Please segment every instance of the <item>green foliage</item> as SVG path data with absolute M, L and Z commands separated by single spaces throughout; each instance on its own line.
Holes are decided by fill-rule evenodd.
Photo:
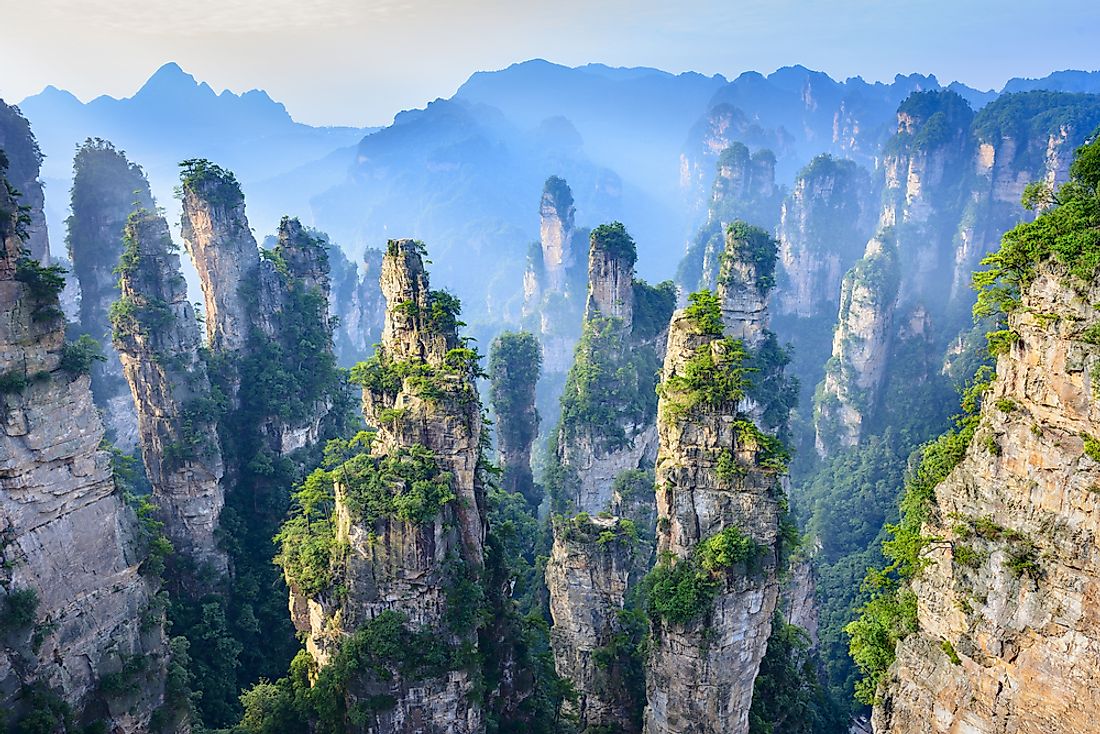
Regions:
M 739 419 L 734 422 L 734 427 L 739 447 L 752 448 L 755 452 L 756 465 L 761 469 L 781 474 L 786 473 L 788 463 L 790 459 L 790 452 L 783 441 L 774 436 L 761 431 L 754 423 L 745 419 Z
M 95 362 L 106 361 L 99 343 L 89 335 L 83 334 L 76 341 L 66 342 L 62 349 L 60 368 L 74 377 L 89 374 Z
M 1096 346 L 1100 346 L 1100 322 L 1092 324 L 1088 327 L 1080 334 L 1079 339 L 1084 342 Z
M 32 307 L 31 312 L 32 320 L 36 322 L 49 322 L 62 318 L 63 314 L 58 307 L 58 298 L 65 285 L 65 269 L 59 265 L 44 265 L 25 254 L 16 261 L 15 280 L 24 284 L 28 289 Z
M 538 416 L 535 410 L 535 390 L 541 368 L 541 350 L 537 338 L 529 332 L 504 332 L 493 341 L 489 361 L 490 399 L 497 417 L 497 435 L 502 450 L 528 450 L 534 441 L 538 430 Z M 511 491 L 520 491 L 520 487 L 506 476 L 505 481 Z M 517 481 L 530 485 L 529 471 Z M 510 466 L 506 471 L 514 470 Z
M 702 335 L 721 336 L 724 329 L 721 311 L 721 304 L 716 294 L 708 289 L 690 293 L 688 297 L 688 305 L 685 309 L 685 315 L 693 324 L 697 333 Z
M 742 342 L 731 338 L 721 338 L 698 347 L 691 358 L 676 372 L 659 385 L 658 392 L 664 402 L 665 415 L 670 420 L 681 421 L 687 418 L 697 409 L 734 411 L 737 403 L 743 398 L 749 383 L 746 376 L 750 369 L 745 363 L 749 355 Z
M 632 321 L 632 339 L 636 342 L 648 341 L 658 336 L 667 328 L 676 304 L 676 287 L 673 281 L 664 281 L 652 287 L 643 280 L 634 279 L 633 284 L 633 297 L 634 301 Z
M 607 451 L 628 445 L 631 439 L 626 434 L 624 426 L 645 424 L 656 412 L 656 396 L 653 391 L 656 380 L 656 356 L 652 348 L 632 348 L 624 333 L 621 318 L 594 317 L 585 321 L 581 338 L 575 350 L 573 364 L 568 375 L 561 399 L 561 427 L 565 436 L 570 438 L 583 433 L 599 440 Z
M 969 129 L 974 113 L 964 98 L 954 92 L 944 90 L 914 92 L 898 107 L 898 116 L 904 115 L 914 120 L 915 130 L 911 132 L 900 133 L 887 149 L 887 154 L 900 147 L 905 147 L 915 150 L 929 150 L 943 145 L 966 134 Z
M 1052 261 L 1064 267 L 1073 278 L 1089 282 L 1096 275 L 1100 263 L 1100 139 L 1095 139 L 1078 150 L 1070 171 L 1070 180 L 1050 197 L 1053 206 L 1041 212 L 1034 221 L 1020 223 L 1003 236 L 1000 249 L 984 258 L 981 263 L 987 269 L 974 273 L 974 284 L 979 292 L 974 312 L 979 317 L 1012 312 L 1019 307 L 1022 293 L 1035 278 L 1041 262 Z M 1033 195 L 1027 203 L 1033 206 L 1036 202 Z
M 1083 445 L 1083 450 L 1085 455 L 1093 461 L 1100 463 L 1100 441 L 1093 436 L 1086 433 L 1082 433 Z
M 626 261 L 631 266 L 635 263 L 637 258 L 636 245 L 621 222 L 614 222 L 601 225 L 591 231 L 591 247 L 606 253 L 614 259 Z
M 751 265 L 755 276 L 755 284 L 759 293 L 765 294 L 775 286 L 775 266 L 777 259 L 777 243 L 768 232 L 738 219 L 730 224 L 727 230 L 727 244 L 722 258 L 730 258 Z
M 767 650 L 754 683 L 752 705 L 749 715 L 749 734 L 831 734 L 847 729 L 847 720 L 829 699 L 821 682 L 815 660 L 809 650 L 809 639 L 805 630 L 784 620 L 782 614 L 777 612 L 772 621 L 772 630 L 767 645 Z
M 942 651 L 946 654 L 953 665 L 961 665 L 962 661 L 950 640 L 943 639 L 940 646 Z
M 206 159 L 186 159 L 179 164 L 181 185 L 178 193 L 197 195 L 214 205 L 230 208 L 243 204 L 244 198 L 240 186 L 232 172 L 217 165 Z
M 391 518 L 412 524 L 420 524 L 435 518 L 446 504 L 456 499 L 451 487 L 451 474 L 440 470 L 433 453 L 421 445 L 415 444 L 382 457 L 374 457 L 364 453 L 356 455 L 332 471 L 333 478 L 344 490 L 349 511 L 369 524 L 381 518 Z
M 987 334 L 988 347 L 990 355 L 994 357 L 1007 354 L 1011 351 L 1012 347 L 1020 340 L 1019 334 L 1011 330 L 1006 329 L 1002 330 L 992 331 Z
M 751 351 L 745 364 L 747 372 L 751 375 L 745 391 L 747 396 L 760 406 L 762 411 L 761 420 L 762 425 L 774 431 L 782 438 L 787 439 L 788 421 L 793 410 L 797 407 L 800 388 L 798 379 L 786 373 L 792 358 L 792 347 L 781 347 L 776 336 L 772 331 L 765 331 L 763 340 Z
M 862 608 L 859 618 L 844 628 L 851 638 L 850 654 L 865 676 L 857 682 L 855 690 L 857 699 L 869 706 L 875 702 L 878 685 L 894 659 L 897 645 L 900 641 L 918 630 L 916 595 L 906 588 L 894 588 L 875 594 Z
M 722 449 L 718 457 L 715 467 L 715 473 L 719 480 L 726 484 L 731 484 L 738 478 L 746 475 L 746 469 L 739 464 L 731 451 L 727 449 Z
M 35 621 L 39 602 L 38 592 L 33 588 L 28 587 L 19 589 L 9 589 L 0 600 L 0 634 L 29 628 Z
M 642 581 L 641 587 L 647 613 L 653 619 L 676 625 L 688 625 L 709 613 L 714 601 L 724 584 L 725 576 L 739 566 L 749 567 L 766 549 L 747 536 L 738 528 L 731 526 L 699 542 L 692 554 L 684 559 L 664 555 Z
M 335 495 L 332 473 L 319 468 L 310 473 L 292 496 L 291 515 L 274 539 L 281 549 L 275 560 L 283 569 L 289 582 L 307 597 L 315 597 L 327 590 L 332 584 L 333 557 L 336 547 L 333 513 L 335 506 Z

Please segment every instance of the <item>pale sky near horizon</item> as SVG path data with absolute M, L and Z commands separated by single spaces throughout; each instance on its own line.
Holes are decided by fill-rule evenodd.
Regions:
M 1079 0 L 1051 3 L 998 0 L 669 0 L 563 0 L 539 4 L 514 0 L 157 0 L 0 0 L 4 29 L 0 31 L 0 97 L 15 103 L 53 83 L 86 101 L 98 95 L 129 96 L 162 64 L 172 60 L 217 91 L 261 88 L 286 105 L 294 119 L 313 124 L 379 125 L 388 123 L 396 112 L 451 95 L 471 73 L 537 57 L 573 66 L 596 61 L 615 66 L 651 66 L 674 72 L 690 70 L 732 78 L 749 68 L 766 73 L 785 65 L 802 64 L 841 79 L 858 74 L 868 80 L 891 80 L 896 73 L 935 73 L 943 84 L 955 79 L 982 89 L 999 88 L 1013 76 L 1037 77 L 1065 68 L 1100 70 L 1100 2 Z

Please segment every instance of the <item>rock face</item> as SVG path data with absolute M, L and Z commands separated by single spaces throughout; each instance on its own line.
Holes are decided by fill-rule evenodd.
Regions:
M 80 289 L 79 329 L 101 344 L 105 360 L 94 367 L 91 375 L 93 396 L 104 417 L 109 437 L 118 448 L 129 454 L 138 444 L 137 414 L 119 357 L 112 343 L 108 311 L 119 296 L 118 276 L 115 271 L 123 250 L 123 232 L 129 215 L 135 208 L 151 210 L 155 207 L 148 183 L 141 169 L 108 142 L 99 139 L 86 141 L 78 150 L 74 163 L 74 176 L 71 198 L 72 215 L 67 219 L 68 233 L 66 241 L 73 271 Z
M 1083 336 L 1100 322 L 1092 305 L 1100 298 L 1100 284 L 1094 280 L 1087 288 L 1069 288 L 1058 268 L 1044 265 L 1008 324 L 1020 338 L 997 362 L 997 377 L 983 401 L 980 426 L 961 463 L 935 489 L 934 508 L 922 534 L 938 538 L 924 552 L 931 563 L 914 581 L 920 630 L 899 644 L 896 662 L 887 674 L 873 718 L 875 731 L 904 734 L 942 732 L 1096 732 L 1096 713 L 1100 708 L 1100 621 L 1096 613 L 1100 582 L 1100 468 L 1095 445 L 1100 419 L 1094 379 L 1100 360 L 1100 348 Z
M 578 264 L 575 250 L 585 236 L 575 228 L 575 209 L 571 190 L 566 181 L 552 175 L 545 183 L 540 205 L 540 242 L 532 245 L 524 278 L 524 320 L 538 334 L 543 352 L 543 365 L 546 372 L 553 375 L 563 375 L 569 368 L 572 351 L 579 337 L 576 326 L 582 311 L 583 261 Z
M 22 246 L 28 250 L 31 257 L 44 263 L 50 260 L 49 240 L 44 210 L 44 190 L 39 178 L 42 155 L 30 126 L 17 107 L 6 104 L 0 99 L 0 150 L 7 161 L 6 181 L 18 191 L 21 204 L 28 207 L 30 220 L 24 224 L 25 236 Z
M 546 567 L 546 581 L 552 620 L 551 642 L 558 674 L 573 682 L 577 689 L 577 704 L 566 706 L 567 711 L 577 716 L 583 731 L 595 727 L 608 727 L 615 731 L 634 732 L 639 730 L 638 714 L 643 704 L 630 688 L 616 642 L 623 626 L 620 616 L 626 607 L 628 591 L 638 577 L 637 538 L 633 534 L 633 526 L 616 517 L 591 517 L 582 515 L 569 520 L 561 519 L 555 522 L 553 546 Z
M 454 589 L 463 582 L 476 583 L 484 562 L 485 496 L 479 473 L 481 415 L 470 363 L 458 363 L 467 356 L 456 330 L 457 304 L 446 293 L 431 291 L 421 255 L 423 245 L 411 240 L 390 241 L 382 266 L 381 283 L 388 307 L 380 350 L 362 378 L 365 418 L 378 429 L 368 453 L 355 459 L 378 467 L 419 456 L 430 469 L 431 479 L 438 492 L 416 507 L 382 509 L 364 500 L 364 488 L 345 472 L 335 472 L 335 534 L 337 546 L 346 548 L 339 570 L 343 594 L 306 597 L 292 585 L 291 608 L 297 628 L 307 634 L 307 647 L 319 665 L 326 665 L 345 637 L 372 630 L 378 620 L 401 619 L 408 634 L 421 635 L 456 652 L 460 647 L 477 648 L 477 630 L 471 625 L 452 622 L 465 613 L 476 619 L 476 609 L 455 609 Z M 356 732 L 476 732 L 482 729 L 482 709 L 475 692 L 475 678 L 469 669 L 448 663 L 430 672 L 409 672 L 409 665 L 393 676 L 362 669 L 346 689 L 349 704 L 385 697 L 387 701 Z M 380 491 L 386 494 L 423 491 L 399 467 Z M 431 382 L 430 391 L 406 372 L 408 368 Z M 405 650 L 399 652 L 416 658 L 418 651 Z M 394 486 L 406 480 L 403 490 Z
M 775 184 L 775 156 L 768 150 L 761 150 L 751 154 L 746 146 L 735 142 L 722 151 L 718 158 L 705 222 L 688 245 L 677 278 L 685 289 L 691 291 L 701 288 L 713 289 L 717 285 L 725 244 L 725 231 L 734 220 L 743 220 L 771 231 L 776 224 L 782 192 Z
M 239 352 L 246 346 L 255 312 L 245 300 L 242 287 L 255 280 L 260 261 L 258 248 L 245 215 L 243 193 L 232 174 L 201 160 L 184 172 L 182 186 L 183 217 L 181 223 L 185 246 L 198 272 L 204 297 L 207 342 L 211 349 L 225 353 Z
M 381 337 L 385 311 L 385 302 L 378 284 L 383 255 L 382 251 L 372 248 L 365 249 L 362 265 L 362 270 L 346 258 L 341 250 L 336 245 L 329 245 L 326 249 L 329 255 L 331 277 L 330 316 L 337 318 L 337 325 L 334 335 L 334 347 L 336 355 L 341 365 L 350 366 L 370 356 Z
M 125 230 L 126 248 L 119 267 L 121 298 L 114 312 L 115 343 L 136 407 L 143 459 L 157 508 L 175 548 L 201 567 L 208 566 L 221 575 L 227 570 L 226 556 L 216 545 L 215 536 L 224 502 L 224 491 L 221 485 L 224 469 L 217 430 L 219 407 L 213 397 L 205 363 L 199 353 L 201 343 L 194 311 L 189 301 L 177 251 L 164 218 L 145 209 L 132 214 Z
M 40 290 L 17 263 L 24 242 L 18 233 L 16 203 L 0 184 L 0 313 L 0 360 L 4 388 L 0 393 L 0 558 L 3 650 L 0 654 L 0 705 L 13 723 L 29 713 L 58 724 L 28 693 L 49 690 L 69 704 L 82 725 L 102 720 L 110 731 L 136 734 L 149 731 L 150 716 L 163 700 L 166 648 L 161 613 L 155 603 L 156 582 L 142 575 L 138 523 L 113 484 L 109 453 L 99 449 L 104 430 L 94 406 L 87 375 L 75 376 L 62 366 L 64 324 L 57 310 L 57 297 L 50 287 Z M 124 691 L 106 683 L 109 679 L 123 681 Z
M 775 439 L 760 431 L 751 420 L 756 407 L 744 400 L 744 391 L 730 386 L 743 359 L 737 337 L 753 337 L 767 316 L 746 305 L 767 294 L 766 284 L 723 279 L 727 283 L 722 301 L 737 305 L 725 327 L 717 317 L 726 315 L 717 302 L 707 309 L 708 319 L 698 316 L 701 303 L 673 314 L 663 370 L 658 425 L 660 444 L 656 466 L 658 563 L 650 597 L 653 645 L 646 667 L 647 704 L 643 730 L 648 734 L 682 734 L 718 731 L 746 733 L 754 681 L 764 654 L 779 593 L 776 569 L 782 464 Z M 684 600 L 666 598 L 680 588 L 681 573 L 707 588 L 684 609 Z M 755 268 L 735 249 L 731 254 L 731 272 L 747 277 Z M 729 548 L 737 544 L 742 552 L 711 555 L 717 547 Z M 698 393 L 697 379 L 714 389 L 709 396 Z M 755 293 L 735 295 L 732 291 L 747 287 Z M 757 312 L 756 322 L 745 316 Z M 698 375 L 700 369 L 714 373 Z
M 652 655 L 647 663 L 645 730 L 646 734 L 722 732 L 747 733 L 752 689 L 771 631 L 771 618 L 780 593 L 775 573 L 775 552 L 779 522 L 780 476 L 757 465 L 760 449 L 745 431 L 738 431 L 738 420 L 745 420 L 734 403 L 696 409 L 682 420 L 665 419 L 662 399 L 662 418 L 657 422 L 661 441 L 657 462 L 658 553 L 669 557 L 671 563 L 689 563 L 702 543 L 732 527 L 759 546 L 761 558 L 717 572 L 714 605 L 699 618 L 688 622 L 661 620 L 654 622 Z M 700 350 L 720 350 L 722 341 L 701 333 L 685 311 L 675 311 L 661 380 L 667 385 Z M 737 480 L 718 479 L 718 461 L 727 455 L 741 466 Z
M 841 277 L 858 258 L 874 227 L 871 182 L 869 174 L 853 162 L 822 155 L 817 157 L 799 173 L 792 191 L 783 202 L 778 232 L 781 274 L 774 296 L 776 314 L 810 318 L 834 311 L 839 301 Z
M 536 489 L 531 466 L 532 447 L 538 433 L 539 417 L 536 407 L 536 386 L 539 376 L 541 358 L 539 344 L 534 335 L 528 332 L 515 333 L 507 332 L 494 339 L 490 359 L 491 400 L 496 417 L 496 432 L 499 464 L 502 471 L 501 486 L 506 492 L 523 494 L 532 508 L 537 508 L 541 501 L 541 491 Z
M 861 435 L 861 428 L 876 406 L 885 375 L 890 342 L 894 335 L 893 322 L 899 283 L 898 265 L 893 242 L 875 238 L 869 242 L 865 256 L 845 276 L 842 288 L 838 324 L 833 337 L 832 356 L 826 366 L 826 376 L 815 397 L 815 445 L 819 455 L 825 456 L 839 448 L 856 445 Z

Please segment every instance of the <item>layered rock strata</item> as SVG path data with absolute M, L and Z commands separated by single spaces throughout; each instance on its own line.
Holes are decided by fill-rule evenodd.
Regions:
M 113 310 L 114 340 L 136 406 L 142 456 L 158 510 L 176 550 L 200 565 L 223 574 L 227 569 L 226 556 L 218 549 L 215 536 L 224 502 L 223 478 L 224 468 L 216 423 L 223 409 L 213 397 L 205 363 L 200 354 L 201 342 L 195 314 L 189 301 L 177 251 L 163 216 L 141 209 L 130 217 L 125 229 L 126 248 L 119 269 L 120 300 Z
M 860 440 L 864 423 L 874 411 L 886 374 L 890 343 L 894 336 L 894 318 L 899 286 L 899 275 L 895 245 L 892 241 L 877 237 L 869 242 L 865 256 L 846 274 L 843 282 L 837 326 L 833 336 L 832 355 L 826 366 L 825 377 L 815 396 L 815 445 L 819 455 L 825 456 L 841 448 L 853 446 Z
M 476 608 L 459 608 L 454 589 L 477 580 L 484 562 L 486 524 L 484 491 L 479 473 L 481 415 L 468 351 L 456 331 L 457 304 L 445 293 L 431 290 L 421 255 L 423 245 L 411 240 L 391 240 L 382 264 L 381 283 L 388 305 L 380 350 L 361 374 L 365 418 L 378 429 L 367 452 L 353 461 L 369 464 L 368 473 L 417 457 L 431 476 L 419 485 L 395 467 L 380 491 L 400 495 L 425 491 L 429 481 L 434 493 L 415 506 L 385 506 L 386 498 L 365 502 L 365 488 L 346 469 L 335 471 L 335 541 L 344 551 L 339 566 L 340 594 L 305 595 L 292 582 L 291 610 L 296 625 L 307 637 L 307 648 L 319 666 L 326 666 L 347 638 L 372 629 L 379 620 L 399 620 L 406 634 L 424 637 L 453 651 L 476 650 L 479 638 L 471 623 L 455 622 L 467 614 L 476 622 Z M 385 698 L 359 732 L 478 732 L 483 726 L 482 708 L 476 694 L 476 676 L 468 666 L 448 662 L 429 671 L 411 663 L 386 676 L 368 669 L 357 671 L 345 694 L 349 705 Z M 414 658 L 425 651 L 401 650 Z
M 73 271 L 80 288 L 79 329 L 101 344 L 105 360 L 94 367 L 92 373 L 92 389 L 96 404 L 100 407 L 112 441 L 122 451 L 129 453 L 138 445 L 137 414 L 118 354 L 112 343 L 108 311 L 119 296 L 118 276 L 115 271 L 124 247 L 123 236 L 128 216 L 136 209 L 152 210 L 155 206 L 148 183 L 141 169 L 108 142 L 99 139 L 86 141 L 78 150 L 74 163 L 74 178 L 71 193 L 71 216 L 67 219 L 68 235 L 66 241 Z
M 1096 713 L 1100 708 L 1100 622 L 1095 601 L 1100 595 L 1100 472 L 1100 415 L 1093 376 L 1100 371 L 1100 350 L 1089 336 L 1100 322 L 1091 304 L 1100 300 L 1100 282 L 1071 288 L 1059 267 L 1043 266 L 1008 323 L 1019 339 L 997 361 L 997 377 L 983 400 L 979 427 L 961 463 L 935 488 L 933 510 L 921 534 L 935 539 L 924 552 L 929 564 L 913 582 L 920 630 L 898 644 L 896 661 L 881 685 L 873 719 L 874 731 L 904 734 L 943 732 L 1096 732 Z
M 25 246 L 16 202 L 0 182 L 0 313 L 0 362 L 3 366 L 0 400 L 0 594 L 3 646 L 0 656 L 0 704 L 13 727 L 24 715 L 35 715 L 39 727 L 53 714 L 41 707 L 42 696 L 54 695 L 70 706 L 80 725 L 104 722 L 110 731 L 132 734 L 149 731 L 150 718 L 163 699 L 166 653 L 162 616 L 155 602 L 157 582 L 143 575 L 141 535 L 137 521 L 113 483 L 110 454 L 99 447 L 105 432 L 92 400 L 88 376 L 65 357 L 64 324 L 49 277 L 19 258 Z

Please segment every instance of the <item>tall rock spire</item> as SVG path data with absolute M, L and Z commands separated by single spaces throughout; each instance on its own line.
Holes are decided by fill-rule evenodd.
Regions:
M 188 300 L 179 258 L 164 217 L 144 209 L 131 215 L 125 229 L 125 247 L 119 266 L 120 300 L 113 310 L 115 342 L 136 406 L 143 458 L 155 501 L 175 548 L 193 561 L 223 574 L 228 569 L 224 552 L 217 548 L 215 537 L 225 496 L 221 483 L 224 469 L 216 422 L 225 408 L 214 399 L 204 360 L 200 356 L 201 343 L 195 314 Z

